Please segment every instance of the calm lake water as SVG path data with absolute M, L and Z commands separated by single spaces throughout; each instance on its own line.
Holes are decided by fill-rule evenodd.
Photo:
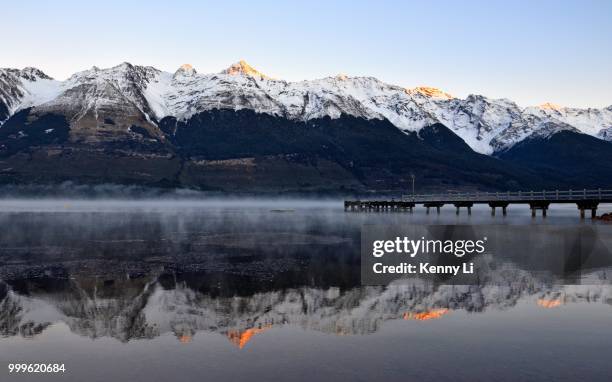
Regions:
M 383 287 L 360 285 L 360 235 L 363 224 L 597 224 L 588 219 L 581 223 L 575 206 L 550 208 L 548 217 L 531 219 L 527 206 L 510 206 L 507 217 L 491 217 L 488 208 L 475 208 L 472 216 L 456 215 L 452 207 L 427 216 L 421 207 L 414 213 L 344 213 L 341 201 L 142 201 L 4 200 L 0 206 L 0 380 L 129 381 L 213 381 L 322 380 L 459 381 L 576 380 L 609 381 L 612 375 L 612 268 L 606 265 L 582 270 L 584 280 L 571 285 L 521 269 L 520 265 L 490 257 L 487 261 L 494 271 L 477 285 L 442 285 L 416 279 Z M 56 375 L 8 375 L 7 363 L 65 363 L 66 373 Z

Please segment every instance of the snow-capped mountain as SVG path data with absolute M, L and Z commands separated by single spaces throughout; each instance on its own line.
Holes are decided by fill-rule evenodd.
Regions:
M 600 109 L 587 108 L 589 109 L 568 108 L 548 103 L 536 107 L 529 107 L 525 109 L 525 114 L 533 116 L 540 120 L 563 123 L 574 127 L 584 133 L 607 140 L 611 140 L 609 133 L 612 128 L 612 106 Z
M 612 106 L 604 109 L 585 109 L 563 108 L 548 104 L 537 107 L 522 108 L 510 100 L 471 95 L 464 99 L 459 99 L 437 89 L 422 87 L 410 89 L 388 84 L 371 77 L 351 77 L 343 75 L 308 81 L 290 82 L 272 78 L 256 70 L 243 60 L 218 73 L 202 74 L 189 65 L 184 65 L 174 73 L 163 72 L 152 67 L 138 66 L 125 63 L 109 69 L 94 68 L 75 74 L 65 81 L 55 81 L 38 70 L 31 68 L 21 70 L 0 69 L 0 124 L 20 110 L 33 107 L 33 114 L 53 112 L 65 115 L 70 122 L 72 138 L 77 140 L 106 139 L 111 135 L 119 136 L 133 134 L 132 125 L 139 126 L 148 139 L 163 140 L 163 136 L 155 127 L 165 116 L 185 120 L 201 112 L 213 110 L 248 110 L 296 121 L 307 121 L 324 117 L 338 118 L 343 115 L 366 119 L 386 119 L 402 131 L 418 132 L 424 127 L 440 122 L 464 140 L 474 151 L 485 154 L 492 154 L 506 150 L 528 137 L 542 136 L 547 132 L 563 130 L 579 131 L 606 140 L 612 139 Z
M 57 97 L 61 92 L 61 83 L 52 79 L 41 71 L 35 68 L 28 67 L 21 70 L 13 69 L 0 69 L 0 125 L 18 110 L 43 104 Z

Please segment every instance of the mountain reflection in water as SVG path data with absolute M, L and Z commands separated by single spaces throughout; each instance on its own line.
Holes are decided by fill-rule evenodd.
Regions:
M 347 214 L 333 204 L 287 206 L 259 205 L 241 207 L 183 204 L 156 205 L 138 208 L 119 203 L 106 205 L 47 202 L 43 205 L 2 206 L 0 240 L 0 347 L 1 359 L 8 362 L 17 350 L 35 360 L 48 360 L 67 350 L 73 359 L 89 352 L 115 358 L 115 380 L 167 380 L 166 365 L 182 364 L 182 380 L 193 380 L 201 375 L 197 366 L 205 358 L 210 380 L 247 379 L 247 369 L 257 381 L 275 377 L 274 370 L 293 380 L 348 378 L 370 380 L 379 374 L 366 363 L 385 369 L 389 380 L 404 380 L 409 369 L 421 380 L 437 380 L 441 375 L 469 381 L 475 376 L 498 376 L 500 380 L 514 380 L 515 374 L 494 363 L 484 368 L 482 359 L 507 359 L 515 353 L 515 367 L 524 367 L 524 380 L 539 374 L 572 380 L 571 370 L 597 379 L 608 372 L 581 362 L 601 351 L 612 350 L 612 342 L 601 335 L 600 328 L 611 323 L 612 287 L 609 267 L 583 269 L 573 286 L 553 273 L 531 272 L 515 262 L 488 255 L 479 257 L 477 267 L 486 270 L 476 285 L 445 285 L 417 278 L 397 281 L 387 286 L 360 286 L 360 231 L 363 224 L 445 223 L 494 224 L 540 224 L 521 213 L 511 214 L 504 220 L 492 220 L 488 212 L 475 209 L 473 217 L 444 214 L 437 216 L 394 214 Z M 520 354 L 547 351 L 553 356 L 565 340 L 577 346 L 571 362 L 544 367 L 524 361 Z M 132 358 L 153 357 L 157 360 L 145 376 L 124 377 L 132 371 Z M 548 222 L 563 224 L 576 222 L 574 210 L 551 212 Z M 72 366 L 77 381 L 92 376 L 85 356 Z M 234 363 L 235 353 L 214 356 L 226 346 L 242 355 L 240 366 Z M 189 348 L 198 353 L 192 362 L 178 349 Z M 50 343 L 51 348 L 36 348 L 18 341 L 27 339 L 36 344 Z M 315 378 L 308 375 L 314 366 L 326 365 Z M 478 365 L 475 372 L 462 374 L 466 364 Z M 550 329 L 541 318 L 559 317 Z M 254 349 L 268 357 L 266 363 L 249 352 Z M 571 334 L 591 336 L 598 341 L 575 339 Z M 295 211 L 279 214 L 270 210 L 291 207 Z M 396 358 L 409 353 L 413 364 Z M 509 344 L 507 349 L 493 347 L 503 340 Z M 433 367 L 439 358 L 444 360 L 444 368 Z M 107 369 L 91 380 L 104 380 Z M 264 366 L 276 359 L 280 363 L 273 368 Z M 179 348 L 167 347 L 166 338 Z M 468 345 L 472 353 L 459 350 Z
M 120 278 L 106 279 L 77 277 L 59 278 L 46 277 L 10 281 L 2 284 L 3 295 L 0 304 L 0 335 L 34 337 L 53 323 L 63 322 L 76 334 L 92 338 L 109 337 L 125 342 L 135 339 L 145 339 L 171 333 L 181 342 L 189 342 L 200 331 L 214 332 L 225 336 L 241 349 L 255 336 L 270 328 L 289 325 L 331 334 L 348 335 L 363 335 L 376 332 L 386 321 L 399 319 L 423 321 L 442 318 L 449 313 L 459 310 L 474 313 L 483 313 L 493 310 L 501 311 L 509 309 L 526 300 L 546 309 L 574 303 L 598 303 L 612 305 L 612 285 L 605 281 L 607 270 L 599 270 L 589 277 L 602 280 L 603 285 L 556 285 L 548 280 L 543 280 L 508 265 L 501 265 L 485 284 L 465 286 L 451 285 L 438 285 L 420 280 L 399 281 L 385 287 L 322 288 L 307 286 L 268 290 L 246 295 L 229 296 L 214 292 L 214 286 L 206 285 L 208 278 L 206 274 L 191 274 L 184 278 L 180 274 L 168 275 L 143 274 L 134 279 L 126 275 Z

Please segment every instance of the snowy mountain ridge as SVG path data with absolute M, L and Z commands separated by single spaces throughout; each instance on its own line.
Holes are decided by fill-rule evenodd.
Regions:
M 470 95 L 464 99 L 457 98 L 438 89 L 425 87 L 410 89 L 388 84 L 372 77 L 351 77 L 344 75 L 297 82 L 289 82 L 272 78 L 258 71 L 242 60 L 217 74 L 200 74 L 190 65 L 183 65 L 174 73 L 163 72 L 150 66 L 139 66 L 126 63 L 107 69 L 92 68 L 75 74 L 64 81 L 55 81 L 37 69 L 0 69 L 0 125 L 18 111 L 32 107 L 34 111 L 62 113 L 74 124 L 86 127 L 85 135 L 103 123 L 104 117 L 118 112 L 126 124 L 142 120 L 154 127 L 165 116 L 185 120 L 198 113 L 214 109 L 240 110 L 245 109 L 293 120 L 305 121 L 324 117 L 339 118 L 342 114 L 367 119 L 386 119 L 404 132 L 418 132 L 424 127 L 441 122 L 464 140 L 474 151 L 485 154 L 500 152 L 529 137 L 546 137 L 557 131 L 566 130 L 577 131 L 607 140 L 612 140 L 612 107 L 597 109 L 564 108 L 549 104 L 524 108 L 507 99 L 492 99 L 479 95 Z

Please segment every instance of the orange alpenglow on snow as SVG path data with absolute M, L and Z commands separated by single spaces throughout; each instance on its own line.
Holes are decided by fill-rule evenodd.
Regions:
M 240 60 L 240 61 L 236 63 L 231 65 L 230 67 L 223 71 L 223 73 L 231 75 L 245 75 L 253 77 L 259 77 L 262 79 L 270 79 L 272 78 L 258 71 L 251 66 L 244 60 Z
M 564 109 L 564 107 L 560 105 L 548 102 L 540 105 L 538 106 L 542 109 L 553 110 L 559 110 Z
M 439 308 L 441 309 L 436 309 L 424 312 L 417 313 L 407 312 L 409 313 L 404 313 L 403 318 L 405 320 L 414 320 L 423 321 L 441 318 L 443 315 L 450 313 L 450 310 L 446 308 Z
M 267 325 L 259 328 L 255 328 L 247 329 L 243 331 L 237 330 L 231 330 L 227 332 L 227 336 L 230 341 L 241 349 L 243 349 L 246 344 L 257 334 L 261 333 L 272 327 L 272 325 Z
M 563 303 L 561 299 L 538 299 L 537 301 L 537 305 L 544 308 L 555 308 L 560 306 L 564 304 Z
M 198 73 L 197 72 L 193 67 L 192 65 L 188 64 L 184 64 L 179 67 L 179 68 L 175 73 L 175 77 L 176 75 L 189 76 L 193 76 Z
M 421 87 L 416 87 L 412 89 L 407 89 L 407 93 L 418 93 L 426 96 L 432 98 L 447 99 L 451 99 L 456 98 L 450 94 L 443 91 L 437 88 L 431 87 L 419 86 Z

